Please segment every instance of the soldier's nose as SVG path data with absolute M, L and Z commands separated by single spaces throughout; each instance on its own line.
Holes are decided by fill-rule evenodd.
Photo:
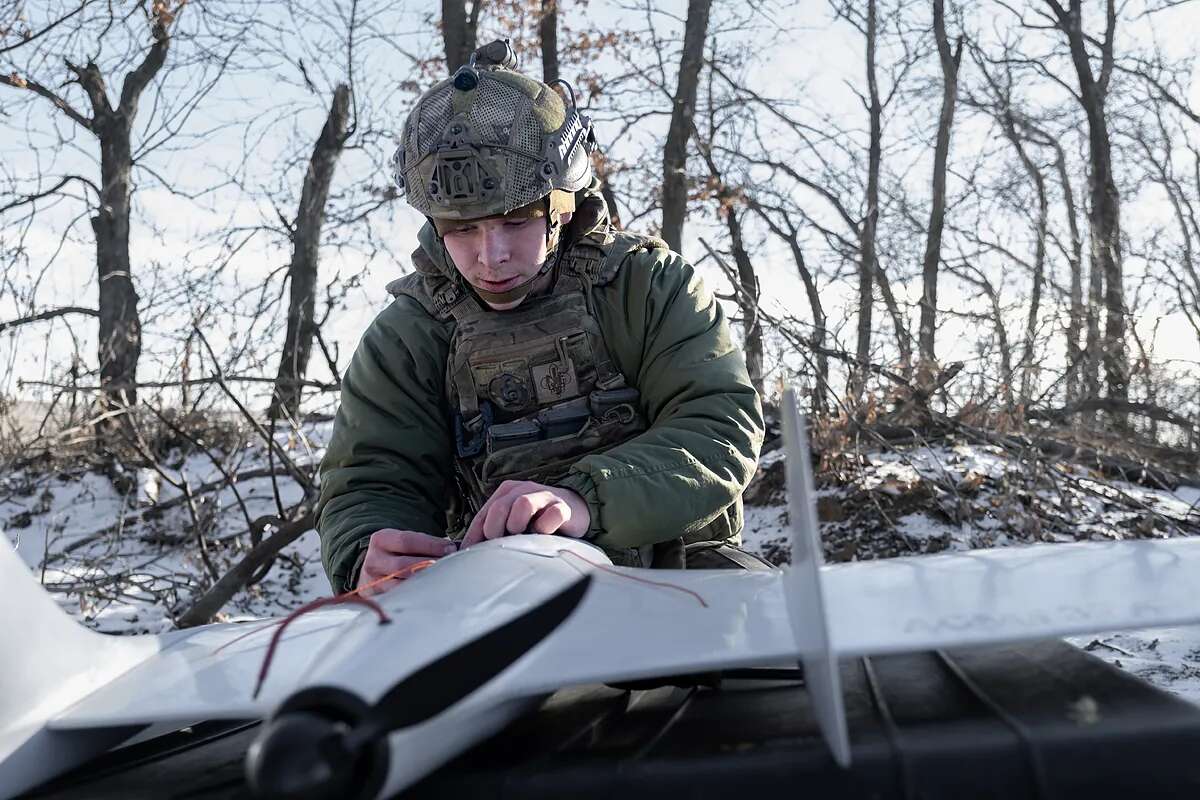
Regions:
M 480 245 L 479 260 L 481 265 L 487 268 L 495 268 L 506 264 L 510 259 L 510 250 L 506 239 L 501 232 L 493 232 L 489 231 L 483 233 L 482 240 Z

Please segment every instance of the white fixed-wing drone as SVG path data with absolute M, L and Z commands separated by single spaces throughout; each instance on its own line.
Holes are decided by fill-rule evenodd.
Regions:
M 262 798 L 372 798 L 400 791 L 564 687 L 800 661 L 822 731 L 837 763 L 849 766 L 850 751 L 837 666 L 838 658 L 1041 638 L 1077 633 L 1200 622 L 1200 540 L 1058 544 L 823 566 L 813 503 L 809 453 L 790 392 L 783 403 L 793 550 L 791 568 L 770 572 L 637 570 L 612 567 L 597 548 L 555 536 L 518 536 L 492 541 L 446 557 L 377 599 L 391 623 L 358 606 L 333 606 L 298 617 L 281 636 L 270 673 L 256 698 L 253 690 L 273 631 L 269 623 L 213 625 L 156 636 L 113 637 L 89 631 L 62 612 L 7 543 L 0 544 L 0 797 L 11 797 L 111 749 L 204 720 L 264 718 L 266 722 L 246 759 L 249 785 Z

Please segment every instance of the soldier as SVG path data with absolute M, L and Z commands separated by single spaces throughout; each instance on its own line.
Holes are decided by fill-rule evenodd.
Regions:
M 594 142 L 590 121 L 549 86 L 514 71 L 515 59 L 507 42 L 498 41 L 477 50 L 468 64 L 421 96 L 408 118 L 392 169 L 409 203 L 427 217 L 413 260 L 416 271 L 388 285 L 394 299 L 365 332 L 346 373 L 332 437 L 323 462 L 318 522 L 324 564 L 335 592 L 352 588 L 481 540 L 526 532 L 582 537 L 603 549 L 616 564 L 682 567 L 687 544 L 693 567 L 747 560 L 735 548 L 742 525 L 741 493 L 753 474 L 764 433 L 760 403 L 718 304 L 688 263 L 659 240 L 614 230 L 590 165 Z

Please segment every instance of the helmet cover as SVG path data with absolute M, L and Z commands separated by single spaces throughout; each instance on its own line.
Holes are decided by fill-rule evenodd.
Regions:
M 392 159 L 393 176 L 411 206 L 427 217 L 444 220 L 475 219 L 503 215 L 546 197 L 557 189 L 570 194 L 587 186 L 592 176 L 590 155 L 595 146 L 591 123 L 572 102 L 570 108 L 552 87 L 504 67 L 512 59 L 484 59 L 483 66 L 475 66 L 480 54 L 505 42 L 494 42 L 475 52 L 471 63 L 421 96 L 405 123 L 400 147 Z

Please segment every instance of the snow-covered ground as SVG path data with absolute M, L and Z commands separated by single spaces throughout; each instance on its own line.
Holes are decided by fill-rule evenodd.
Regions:
M 1184 487 L 1172 493 L 1103 479 L 1087 471 L 1064 468 L 1052 478 L 1053 491 L 1026 492 L 1012 479 L 1024 467 L 987 448 L 961 446 L 872 455 L 844 485 L 818 490 L 818 508 L 828 559 L 846 560 L 979 547 L 1012 546 L 1031 541 L 1059 541 L 1160 535 L 1155 520 L 1191 519 L 1200 514 L 1200 488 Z M 173 618 L 208 581 L 189 515 L 181 504 L 159 514 L 143 514 L 150 496 L 164 502 L 179 493 L 150 471 L 116 481 L 95 472 L 13 472 L 0 479 L 0 526 L 63 608 L 93 628 L 110 633 L 160 632 L 172 628 Z M 1200 703 L 1200 626 L 1075 637 L 1069 641 L 1099 657 L 1191 701 Z M 208 560 L 218 572 L 233 564 L 248 548 L 247 519 L 275 512 L 278 497 L 285 507 L 302 499 L 299 487 L 287 478 L 254 477 L 238 482 L 236 494 L 226 488 L 199 505 L 214 520 L 206 535 Z M 264 580 L 237 595 L 220 614 L 223 621 L 277 615 L 330 592 L 314 532 L 289 545 Z M 780 454 L 776 451 L 764 457 L 754 503 L 747 505 L 744 546 L 779 564 L 788 560 L 788 520 L 782 493 Z M 299 465 L 318 462 L 330 424 L 309 425 L 304 436 L 278 434 L 277 441 Z M 195 454 L 164 459 L 174 479 L 186 478 L 193 489 L 222 476 L 208 456 Z M 264 450 L 251 441 L 221 463 L 226 471 L 246 471 L 267 466 Z M 1030 522 L 1062 509 L 1062 525 Z M 864 491 L 874 498 L 867 517 L 862 517 Z M 1131 501 L 1145 512 L 1140 516 L 1112 498 Z M 1040 516 L 1021 513 L 1039 507 Z M 123 494 L 113 484 L 129 487 Z
M 63 608 L 97 630 L 113 633 L 158 633 L 173 627 L 172 611 L 181 614 L 195 594 L 208 568 L 201 557 L 190 514 L 182 504 L 156 514 L 147 494 L 164 504 L 182 494 L 149 469 L 116 481 L 96 472 L 38 471 L 13 472 L 0 479 L 0 527 Z M 276 513 L 280 502 L 285 509 L 303 499 L 302 488 L 287 476 L 250 478 L 237 482 L 236 493 L 229 489 L 202 495 L 197 489 L 222 478 L 221 471 L 206 454 L 164 457 L 168 474 L 177 482 L 184 478 L 198 496 L 197 509 L 213 518 L 205 537 L 209 560 L 219 573 L 230 566 L 249 548 L 248 519 Z M 284 549 L 267 577 L 234 597 L 219 616 L 220 621 L 273 616 L 329 593 L 330 588 L 320 562 L 319 540 L 312 530 Z M 286 431 L 275 436 L 281 448 L 300 466 L 319 463 L 330 423 L 309 426 L 301 437 Z M 264 447 L 252 442 L 223 458 L 220 467 L 230 474 L 265 469 L 268 465 Z M 129 487 L 124 493 L 116 485 Z

